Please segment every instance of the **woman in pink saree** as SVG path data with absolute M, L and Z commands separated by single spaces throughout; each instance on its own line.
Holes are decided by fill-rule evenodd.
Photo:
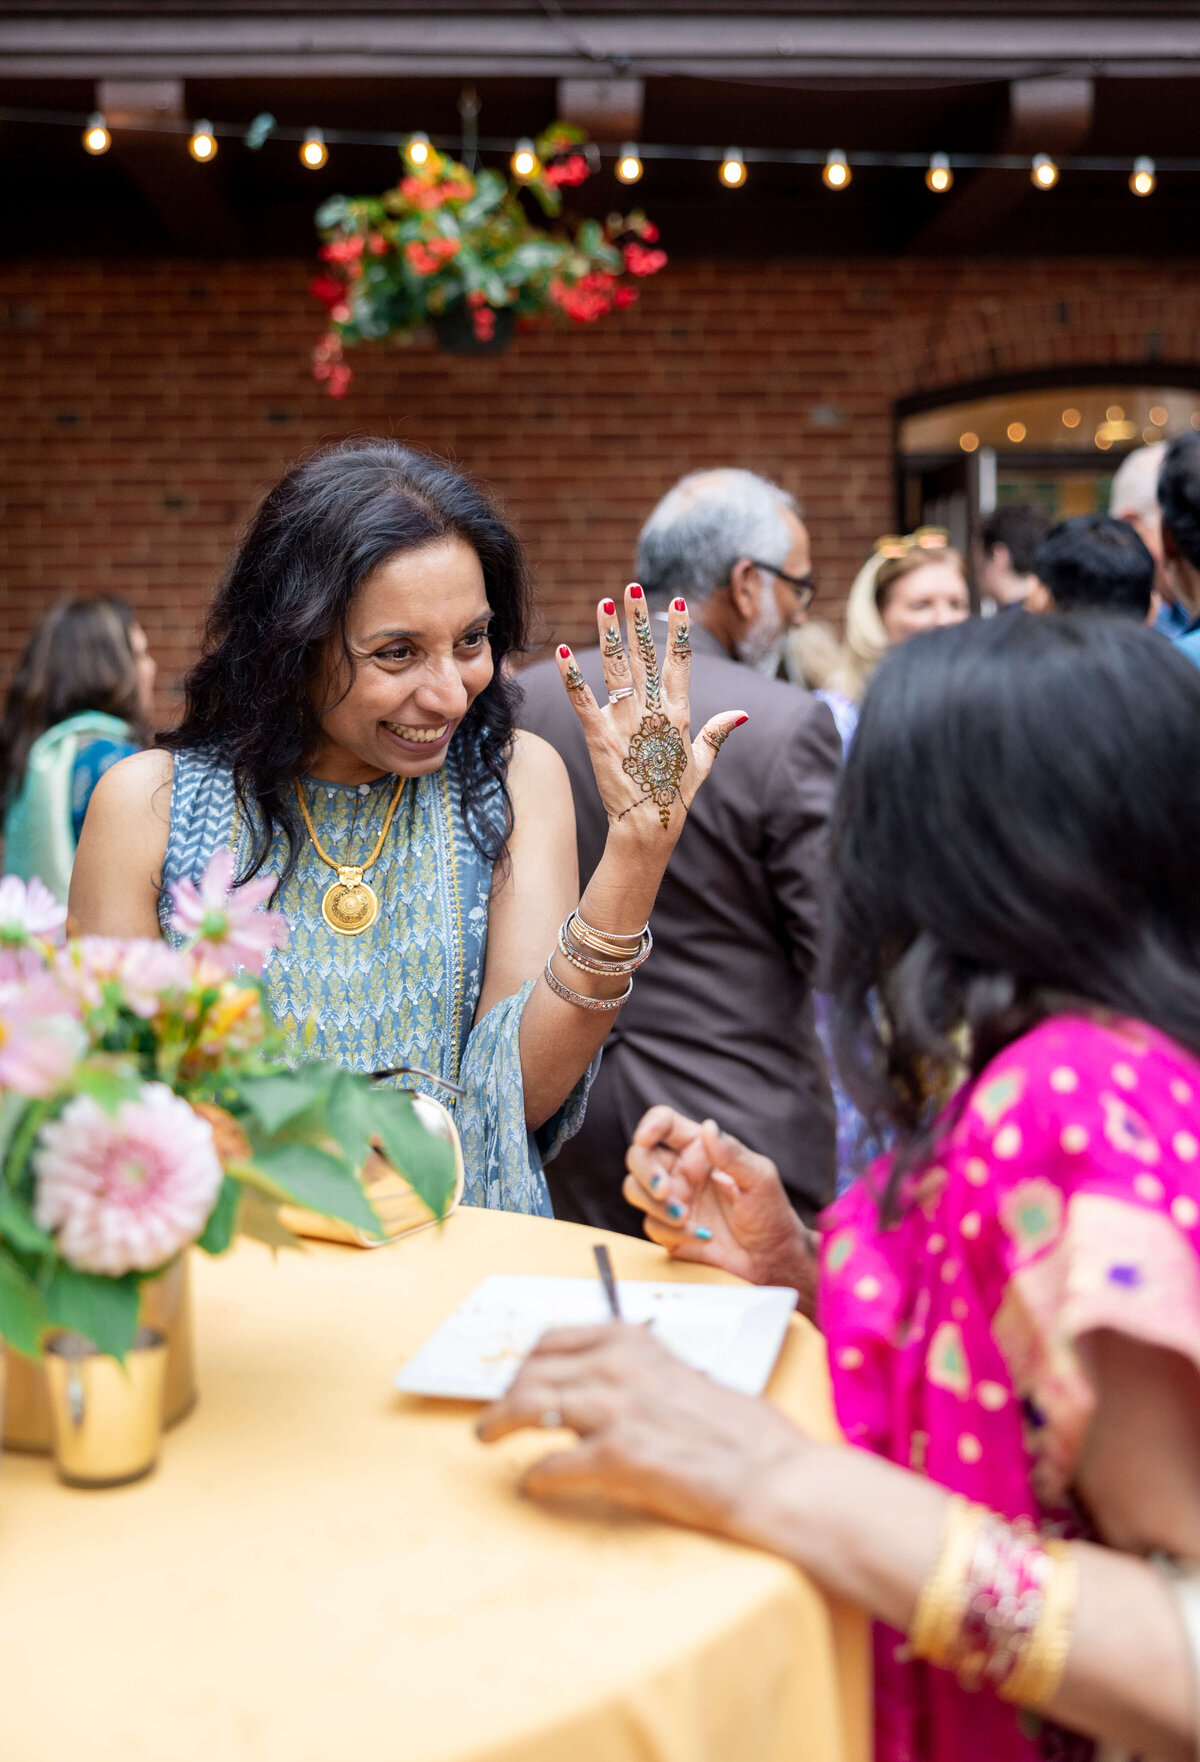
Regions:
M 814 1444 L 775 1412 L 684 1370 L 638 1330 L 614 1328 L 548 1336 L 480 1428 L 490 1438 L 549 1413 L 577 1430 L 580 1442 L 530 1471 L 534 1493 L 590 1491 L 779 1552 L 875 1615 L 877 1762 L 1021 1762 L 1130 1753 L 1182 1760 L 1197 1756 L 1196 1617 L 1200 1596 L 1200 740 L 1200 676 L 1153 635 L 1121 621 L 1000 619 L 915 640 L 885 660 L 868 696 L 834 831 L 834 969 L 840 1073 L 874 1127 L 890 1129 L 895 1145 L 825 1216 L 819 1250 L 789 1209 L 773 1165 L 705 1123 L 655 1108 L 640 1124 L 628 1157 L 627 1196 L 645 1211 L 647 1232 L 676 1256 L 722 1266 L 756 1282 L 793 1284 L 825 1332 L 844 1447 Z

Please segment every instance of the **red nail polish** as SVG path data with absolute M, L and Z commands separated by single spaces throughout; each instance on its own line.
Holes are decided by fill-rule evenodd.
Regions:
M 679 612 L 686 612 L 686 603 L 684 599 L 680 598 L 676 598 L 673 603 L 673 609 Z
M 748 714 L 741 714 L 736 720 L 734 724 L 735 727 L 740 726 L 748 722 L 749 718 Z
M 570 658 L 571 651 L 568 646 L 563 645 L 559 647 L 558 653 L 560 658 L 566 659 Z
M 629 589 L 629 594 L 632 599 L 639 600 L 643 598 L 643 591 L 640 585 L 633 583 Z
M 607 616 L 613 616 L 615 613 L 615 603 L 611 600 L 604 600 L 602 603 L 602 611 Z

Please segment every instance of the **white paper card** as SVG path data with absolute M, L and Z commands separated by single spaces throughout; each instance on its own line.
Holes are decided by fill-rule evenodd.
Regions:
M 523 1360 L 544 1332 L 554 1327 L 598 1325 L 611 1319 L 599 1279 L 495 1274 L 487 1277 L 407 1363 L 394 1380 L 399 1391 L 466 1400 L 493 1400 L 505 1392 Z M 684 1361 L 727 1386 L 749 1394 L 762 1393 L 776 1360 L 798 1295 L 789 1288 L 618 1281 L 618 1292 L 624 1321 L 649 1325 L 658 1339 Z

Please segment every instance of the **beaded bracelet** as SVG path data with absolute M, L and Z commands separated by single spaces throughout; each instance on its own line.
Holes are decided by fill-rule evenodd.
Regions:
M 580 970 L 591 973 L 622 975 L 636 971 L 648 957 L 653 945 L 648 930 L 644 935 L 640 946 L 616 956 L 606 955 L 591 959 L 593 952 L 588 946 L 580 946 L 574 938 L 571 915 L 560 928 L 558 942 L 560 952 Z
M 631 977 L 624 992 L 614 999 L 598 999 L 575 991 L 561 982 L 552 970 L 552 955 L 546 961 L 544 976 L 551 990 L 563 1000 L 583 1009 L 598 1011 L 617 1011 L 632 995 L 633 981 Z

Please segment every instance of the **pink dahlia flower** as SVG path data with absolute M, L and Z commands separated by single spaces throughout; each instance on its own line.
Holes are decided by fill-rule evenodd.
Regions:
M 263 876 L 232 889 L 234 863 L 230 851 L 220 850 L 212 858 L 198 888 L 186 877 L 172 884 L 171 891 L 174 907 L 172 926 L 180 934 L 192 940 L 195 953 L 201 957 L 207 973 L 226 977 L 240 967 L 258 976 L 268 951 L 285 945 L 290 930 L 282 912 L 265 912 L 258 909 L 275 888 L 275 877 Z
M 151 939 L 123 939 L 89 936 L 75 940 L 58 954 L 56 969 L 61 985 L 90 1010 L 103 1002 L 102 989 L 105 984 L 116 983 L 129 1010 L 149 1021 L 172 1004 L 181 1005 L 193 977 L 187 958 L 164 943 Z
M 68 912 L 38 878 L 26 882 L 14 875 L 6 875 L 0 881 L 0 979 L 29 979 L 45 967 L 40 950 L 30 945 L 35 942 L 58 943 L 62 938 Z
M 85 1041 L 70 999 L 50 976 L 43 972 L 25 980 L 0 979 L 0 1091 L 11 1091 L 35 1098 L 52 1094 L 84 1050 Z
M 35 1156 L 35 1218 L 40 1227 L 55 1234 L 60 1255 L 76 1270 L 117 1277 L 131 1270 L 148 1271 L 162 1266 L 201 1233 L 213 1207 L 223 1178 L 210 1124 L 163 1084 L 144 1084 L 138 1099 L 122 1103 L 113 1118 L 88 1096 L 74 1097 L 58 1119 L 42 1127 Z

